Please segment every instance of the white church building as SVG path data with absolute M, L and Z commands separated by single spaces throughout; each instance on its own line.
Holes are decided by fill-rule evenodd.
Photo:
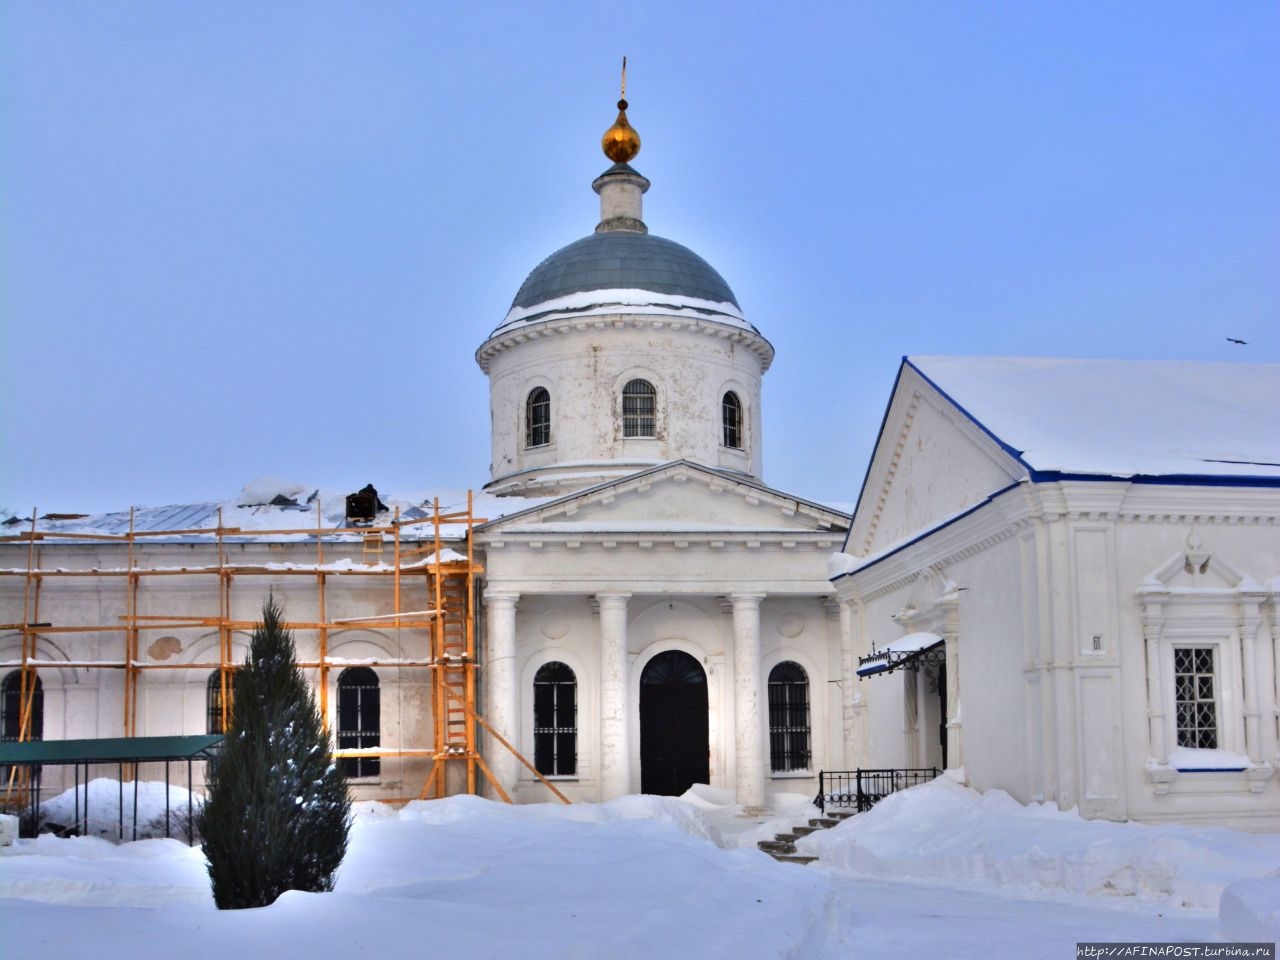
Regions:
M 1093 818 L 1214 822 L 1255 829 L 1280 829 L 1280 714 L 1278 600 L 1280 596 L 1280 366 L 1260 364 L 908 357 L 902 363 L 832 584 L 851 614 L 858 665 L 848 763 L 866 767 L 943 766 L 977 789 L 1001 788 L 1022 801 L 1049 800 Z
M 454 563 L 470 549 L 475 568 L 477 710 L 487 724 L 483 760 L 502 792 L 516 800 L 601 800 L 635 792 L 679 794 L 696 782 L 730 790 L 746 808 L 763 808 L 776 792 L 815 794 L 819 767 L 843 763 L 842 623 L 826 566 L 848 531 L 848 514 L 771 488 L 762 481 L 761 381 L 775 354 L 769 342 L 745 317 L 729 285 L 707 262 L 682 245 L 648 233 L 641 206 L 649 181 L 628 164 L 640 147 L 623 102 L 603 145 L 613 164 L 594 181 L 601 211 L 595 231 L 548 256 L 528 276 L 507 313 L 475 354 L 490 383 L 493 455 L 469 547 L 454 536 L 442 549 Z M 38 723 L 25 733 L 48 739 L 217 732 L 225 694 L 219 662 L 243 662 L 249 628 L 269 590 L 285 604 L 303 663 L 319 672 L 320 699 L 340 746 L 359 754 L 345 762 L 360 797 L 416 797 L 444 733 L 432 727 L 432 659 L 394 614 L 431 609 L 431 590 L 356 537 L 321 538 L 292 534 L 290 528 L 347 526 L 345 513 L 319 510 L 306 490 L 257 484 L 233 503 L 192 505 L 101 517 L 8 518 L 8 530 L 29 535 L 0 545 L 0 663 L 5 674 L 4 735 L 16 737 L 22 726 L 21 667 L 40 676 Z M 431 543 L 429 525 L 396 535 L 396 554 Z M 93 532 L 127 528 L 129 543 L 94 541 Z M 403 503 L 401 517 L 422 519 L 430 504 Z M 151 570 L 132 593 L 121 585 L 140 566 Z M 215 570 L 207 529 L 233 530 L 219 535 Z
M 1280 460 L 1275 367 L 933 359 L 904 361 L 854 516 L 770 487 L 763 480 L 761 385 L 775 352 L 718 272 L 690 249 L 649 233 L 641 205 L 650 182 L 629 164 L 640 148 L 623 103 L 603 143 L 611 164 L 592 184 L 601 208 L 595 230 L 539 262 L 474 357 L 490 383 L 492 462 L 480 496 L 380 502 L 375 490 L 335 498 L 289 484 L 253 483 L 234 500 L 89 516 L 0 517 L 0 734 L 5 739 L 61 739 L 220 733 L 227 718 L 228 679 L 268 593 L 280 599 L 358 798 L 399 800 L 427 793 L 436 763 L 474 749 L 451 725 L 482 717 L 480 780 L 448 784 L 523 801 L 603 800 L 634 792 L 678 794 L 697 782 L 728 790 L 745 809 L 765 808 L 778 793 L 816 795 L 819 770 L 945 768 L 972 785 L 1060 803 L 1090 817 L 1199 820 L 1280 829 L 1276 598 L 1280 582 Z M 450 599 L 443 568 L 465 570 L 467 618 L 452 649 L 427 638 Z M 466 507 L 469 537 L 435 527 L 442 503 Z M 377 534 L 349 530 L 355 516 L 380 523 Z M 46 770 L 49 793 L 71 775 Z

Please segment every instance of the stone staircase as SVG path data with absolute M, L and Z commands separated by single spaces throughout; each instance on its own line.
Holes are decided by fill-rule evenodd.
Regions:
M 827 829 L 854 815 L 854 811 L 833 811 L 824 816 L 809 819 L 807 824 L 795 826 L 788 832 L 776 834 L 774 840 L 758 841 L 758 848 L 780 862 L 790 863 L 807 864 L 819 859 L 814 856 L 798 854 L 795 844 L 795 840 L 823 829 Z

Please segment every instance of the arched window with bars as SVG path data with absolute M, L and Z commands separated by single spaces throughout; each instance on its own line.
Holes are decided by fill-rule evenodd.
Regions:
M 577 714 L 576 677 L 573 670 L 563 662 L 553 661 L 542 665 L 534 676 L 534 764 L 539 773 L 548 776 L 576 776 Z
M 369 667 L 351 667 L 342 671 L 337 682 L 338 703 L 337 746 L 338 750 L 377 748 L 380 744 L 380 688 L 377 674 Z M 347 778 L 373 777 L 380 774 L 380 759 L 376 757 L 348 757 L 341 759 L 342 769 Z
M 769 729 L 771 769 L 775 774 L 811 770 L 811 737 L 809 711 L 809 682 L 805 670 L 795 662 L 785 661 L 773 667 L 768 677 Z
M 722 397 L 722 442 L 725 447 L 736 449 L 741 449 L 743 445 L 743 414 L 741 401 L 735 391 L 727 391 Z
M 530 448 L 547 445 L 551 442 L 551 400 L 549 392 L 545 387 L 537 387 L 530 392 L 526 401 L 526 420 L 525 445 Z
M 623 436 L 627 438 L 651 438 L 656 436 L 656 390 L 650 382 L 642 379 L 633 379 L 626 384 L 622 393 L 622 406 Z

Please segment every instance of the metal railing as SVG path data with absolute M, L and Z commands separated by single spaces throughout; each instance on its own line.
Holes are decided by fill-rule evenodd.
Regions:
M 904 768 L 900 769 L 859 769 L 852 771 L 819 771 L 819 791 L 814 803 L 825 814 L 829 809 L 858 812 L 864 812 L 889 794 L 909 787 L 928 782 L 937 777 L 941 771 L 936 768 Z

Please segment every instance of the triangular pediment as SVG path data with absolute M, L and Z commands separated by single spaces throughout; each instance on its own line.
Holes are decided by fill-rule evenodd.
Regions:
M 604 483 L 483 525 L 479 531 L 484 538 L 507 534 L 546 532 L 594 534 L 704 534 L 715 531 L 730 533 L 834 533 L 844 536 L 850 518 L 837 510 L 786 494 L 744 478 L 740 478 L 687 461 L 677 461 Z
M 1028 474 L 1015 455 L 904 359 L 899 372 L 861 492 L 845 552 L 857 557 L 868 555 L 907 538 L 977 504 Z

